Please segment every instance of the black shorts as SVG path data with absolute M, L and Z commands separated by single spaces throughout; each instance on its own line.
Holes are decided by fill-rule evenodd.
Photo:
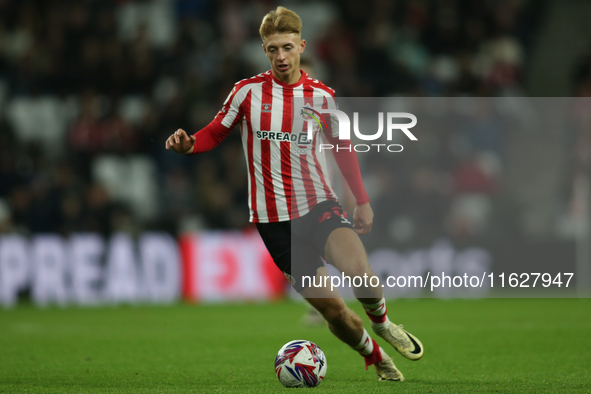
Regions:
M 333 230 L 343 227 L 353 229 L 352 225 L 343 209 L 337 201 L 325 201 L 315 206 L 310 212 L 299 218 L 290 221 L 270 223 L 256 223 L 257 228 L 266 246 L 276 265 L 290 281 L 295 290 L 299 292 L 305 289 L 301 286 L 302 276 L 315 276 L 318 268 L 322 267 L 326 241 Z

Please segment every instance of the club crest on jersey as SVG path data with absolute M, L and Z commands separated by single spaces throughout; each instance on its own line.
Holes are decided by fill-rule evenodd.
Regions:
M 296 281 L 295 280 L 290 274 L 283 272 L 284 275 L 287 280 L 293 285 L 295 285 Z
M 261 107 L 261 111 L 264 112 L 271 112 L 271 104 L 267 103 L 263 103 Z
M 324 119 L 321 114 L 317 111 L 310 107 L 304 107 L 300 109 L 300 115 L 303 119 L 307 121 L 314 120 L 318 125 L 320 130 L 327 130 L 328 128 L 326 123 Z M 323 125 L 324 123 L 324 127 L 323 129 Z

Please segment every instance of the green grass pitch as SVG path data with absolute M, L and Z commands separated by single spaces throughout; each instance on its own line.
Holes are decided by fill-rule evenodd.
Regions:
M 177 305 L 169 307 L 120 307 L 45 309 L 22 306 L 12 310 L 0 310 L 0 393 L 269 393 L 286 392 L 275 376 L 273 365 L 276 352 L 285 343 L 296 338 L 315 341 L 327 355 L 328 374 L 316 392 L 353 393 L 591 393 L 591 299 L 521 299 L 443 300 L 425 299 L 388 301 L 389 316 L 420 338 L 425 346 L 425 354 L 422 360 L 412 363 L 385 346 L 406 378 L 406 382 L 378 382 L 373 369 L 365 371 L 361 357 L 333 337 L 325 327 L 307 328 L 299 324 L 305 306 L 291 301 L 263 304 Z M 351 303 L 353 309 L 361 314 L 361 308 Z

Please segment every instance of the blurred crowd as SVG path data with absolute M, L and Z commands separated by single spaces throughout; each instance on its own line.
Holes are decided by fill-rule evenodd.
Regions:
M 576 123 L 574 126 L 575 134 L 572 139 L 572 145 L 571 149 L 575 152 L 573 165 L 576 172 L 591 175 L 591 112 L 589 111 L 591 103 L 591 50 L 589 50 L 580 60 L 576 66 L 573 74 L 573 96 L 579 98 L 574 108 L 574 116 Z
M 591 212 L 591 118 L 591 49 L 577 63 L 573 72 L 573 94 L 575 98 L 572 108 L 571 114 L 573 121 L 569 129 L 567 150 L 573 153 L 569 158 L 567 165 L 568 174 L 565 188 L 566 192 L 564 200 L 566 203 L 562 213 L 562 219 L 559 224 L 562 233 L 568 235 L 589 233 L 589 223 Z
M 143 0 L 0 0 L 0 232 L 17 231 L 24 233 L 94 231 L 104 233 L 161 229 L 175 233 L 203 228 L 244 228 L 248 226 L 247 191 L 244 160 L 238 133 L 233 133 L 218 149 L 196 157 L 183 157 L 164 150 L 164 140 L 178 127 L 194 133 L 211 120 L 236 81 L 269 69 L 257 31 L 264 14 L 279 4 L 273 1 Z M 502 96 L 527 95 L 523 81 L 532 38 L 540 22 L 541 3 L 516 0 L 491 1 L 449 0 L 295 1 L 281 2 L 302 16 L 308 47 L 305 54 L 313 63 L 313 73 L 343 97 L 420 96 Z M 458 190 L 489 197 L 496 192 L 505 149 L 502 130 L 490 108 L 484 106 L 474 132 L 451 130 L 437 137 L 445 147 L 445 141 L 461 141 L 463 149 L 443 148 L 440 156 L 426 158 L 429 147 L 417 157 L 405 156 L 396 163 L 396 179 L 389 180 L 398 205 L 407 214 L 388 224 L 386 231 L 403 240 L 410 227 L 428 227 L 432 233 L 470 236 L 481 232 L 482 224 L 450 219 L 456 206 L 471 207 L 475 218 L 486 216 L 487 204 L 480 201 L 462 202 Z M 580 72 L 581 89 L 589 85 L 589 64 L 585 74 Z M 452 179 L 452 187 L 439 187 L 442 179 Z

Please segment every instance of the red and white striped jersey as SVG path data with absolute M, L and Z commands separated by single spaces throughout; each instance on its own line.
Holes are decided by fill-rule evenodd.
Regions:
M 263 73 L 236 83 L 215 120 L 220 121 L 223 126 L 231 129 L 239 123 L 248 170 L 250 221 L 265 223 L 291 220 L 304 215 L 320 202 L 337 199 L 329 181 L 326 161 L 323 153 L 319 152 L 318 145 L 323 142 L 318 125 L 314 126 L 314 138 L 309 142 L 306 134 L 309 122 L 305 122 L 294 107 L 294 102 L 310 103 L 316 105 L 320 104 L 325 108 L 334 108 L 334 90 L 317 80 L 310 78 L 304 71 L 298 83 L 288 85 L 275 78 L 270 70 Z

